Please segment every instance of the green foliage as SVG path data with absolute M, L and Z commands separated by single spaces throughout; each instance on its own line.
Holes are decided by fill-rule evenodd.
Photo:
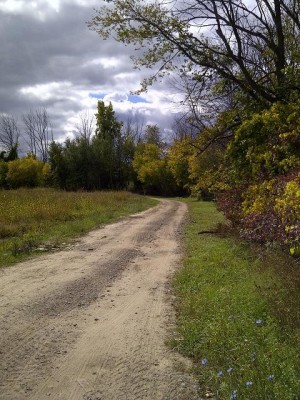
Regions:
M 281 220 L 284 224 L 285 231 L 290 237 L 293 232 L 296 240 L 297 238 L 297 243 L 292 247 L 289 242 L 291 254 L 299 253 L 300 249 L 300 174 L 293 179 L 289 181 L 285 184 L 283 192 L 280 197 L 275 199 L 275 204 L 274 209 L 278 214 Z
M 12 161 L 18 159 L 18 144 L 14 144 L 16 145 L 11 146 L 8 152 L 4 151 L 3 150 L 0 154 L 0 160 L 7 162 Z
M 95 133 L 96 137 L 102 137 L 103 139 L 107 139 L 113 141 L 119 136 L 120 136 L 122 124 L 117 120 L 111 102 L 107 107 L 103 101 L 98 101 L 98 107 L 96 115 L 96 129 Z
M 18 159 L 18 145 L 16 144 L 12 146 L 9 151 L 6 157 L 5 156 L 5 161 L 10 162 L 8 161 L 12 161 Z
M 220 178 L 220 169 L 222 161 L 223 161 L 224 153 L 221 148 L 217 145 L 212 145 L 204 152 L 199 154 L 195 151 L 193 155 L 190 160 L 190 164 L 189 168 L 190 174 L 190 178 L 194 183 L 192 186 L 192 192 L 202 194 L 203 199 L 208 198 L 213 198 L 215 193 L 220 190 L 224 188 L 224 184 Z
M 8 169 L 8 164 L 2 160 L 0 158 L 0 188 L 2 188 L 6 186 L 6 180 Z
M 95 147 L 98 153 L 96 156 L 100 163 L 101 172 L 103 184 L 103 187 L 107 187 L 111 188 L 120 186 L 121 188 L 123 185 L 121 174 L 122 154 L 122 146 L 123 142 L 121 132 L 122 124 L 117 120 L 111 103 L 106 107 L 103 101 L 98 101 L 98 111 L 96 114 L 96 129 L 94 141 Z
M 55 142 L 51 144 L 49 152 L 49 161 L 51 168 L 52 183 L 57 187 L 69 190 L 77 190 L 82 189 L 86 190 L 123 188 L 127 188 L 134 179 L 134 175 L 132 167 L 132 161 L 135 149 L 133 137 L 130 133 L 122 131 L 122 124 L 117 120 L 111 104 L 107 106 L 101 101 L 99 101 L 96 117 L 96 131 L 94 136 L 91 141 L 84 137 L 79 137 L 72 140 L 68 140 L 62 145 Z
M 65 164 L 66 169 L 67 173 L 65 177 L 65 188 L 69 190 L 76 190 L 80 189 L 89 190 L 93 189 L 92 173 L 93 161 L 93 155 L 92 150 L 90 145 L 86 139 L 82 137 L 71 140 L 67 140 L 65 143 L 63 164 Z
M 178 296 L 178 336 L 173 339 L 174 346 L 184 354 L 194 358 L 194 371 L 199 380 L 202 398 L 211 396 L 219 400 L 232 398 L 236 389 L 238 399 L 249 400 L 296 400 L 300 391 L 298 350 L 300 343 L 299 285 L 299 269 L 288 257 L 281 254 L 259 253 L 262 249 L 251 249 L 236 239 L 224 236 L 225 227 L 222 234 L 218 235 L 218 223 L 224 223 L 224 217 L 216 211 L 213 203 L 189 202 L 192 223 L 187 225 L 186 236 L 186 256 L 184 268 L 176 274 L 174 283 Z M 199 231 L 213 231 L 217 234 L 199 234 Z
M 147 125 L 146 128 L 144 135 L 144 142 L 148 144 L 153 144 L 159 147 L 162 147 L 162 142 L 159 127 L 156 125 Z
M 8 162 L 8 168 L 6 177 L 6 181 L 9 187 L 13 188 L 26 187 L 31 187 L 42 186 L 45 182 L 45 173 L 48 173 L 44 167 L 45 164 L 41 161 L 36 159 L 34 155 L 29 154 L 27 157 Z
M 51 142 L 49 149 L 49 163 L 51 167 L 50 170 L 50 180 L 52 186 L 61 188 L 66 189 L 66 181 L 68 174 L 66 163 L 64 157 L 64 149 L 62 145 L 55 142 Z
M 290 104 L 275 103 L 271 108 L 259 113 L 253 114 L 250 118 L 243 122 L 239 128 L 235 131 L 234 138 L 229 147 L 227 152 L 227 156 L 231 163 L 231 174 L 234 184 L 247 181 L 260 181 L 264 179 L 269 179 L 278 175 L 287 173 L 300 167 L 300 101 Z
M 185 189 L 188 193 L 200 195 L 204 198 L 211 198 L 217 190 L 224 189 L 224 184 L 220 179 L 220 171 L 224 158 L 224 151 L 218 143 L 213 143 L 205 149 L 207 140 L 213 141 L 214 129 L 207 130 L 197 137 L 193 139 L 185 138 L 175 141 L 171 147 L 168 156 L 168 162 L 169 166 L 178 186 Z

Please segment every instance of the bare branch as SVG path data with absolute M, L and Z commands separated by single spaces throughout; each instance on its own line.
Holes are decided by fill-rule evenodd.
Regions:
M 49 117 L 46 108 L 40 108 L 34 111 L 32 110 L 27 114 L 23 116 L 23 120 L 25 127 L 25 132 L 27 136 L 27 143 L 29 147 L 30 152 L 36 156 L 40 157 L 45 163 L 48 159 L 48 151 L 49 145 L 52 139 L 52 132 Z
M 13 116 L 7 115 L 1 115 L 0 118 L 0 143 L 4 148 L 6 150 L 11 150 L 14 146 L 18 146 L 19 142 L 20 135 L 20 131 L 16 120 Z
M 96 126 L 95 115 L 91 113 L 88 111 L 83 111 L 79 116 L 79 120 L 80 120 L 78 124 L 76 124 L 76 129 L 79 136 L 82 137 L 89 143 L 93 134 L 95 131 Z

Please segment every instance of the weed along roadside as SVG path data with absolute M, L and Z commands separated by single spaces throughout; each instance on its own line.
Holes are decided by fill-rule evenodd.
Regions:
M 69 192 L 45 188 L 6 190 L 0 191 L 0 267 L 22 260 L 29 256 L 58 248 L 67 243 L 73 238 L 101 225 L 115 221 L 120 217 L 142 211 L 157 204 L 156 200 L 143 196 L 139 196 L 123 191 Z
M 274 249 L 257 249 L 228 234 L 214 234 L 217 225 L 225 222 L 221 214 L 217 212 L 213 203 L 188 200 L 190 215 L 185 234 L 186 250 L 184 266 L 174 278 L 174 285 L 178 298 L 178 327 L 177 336 L 173 338 L 172 345 L 183 354 L 192 358 L 194 362 L 194 372 L 199 380 L 202 398 L 256 400 L 295 400 L 300 398 L 300 366 L 299 359 L 300 337 L 299 291 L 300 283 L 299 265 L 293 260 Z

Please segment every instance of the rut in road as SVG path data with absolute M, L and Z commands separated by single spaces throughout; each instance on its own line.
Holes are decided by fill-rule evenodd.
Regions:
M 180 234 L 186 211 L 186 205 L 175 201 L 163 200 L 154 208 L 91 232 L 66 250 L 46 255 L 0 271 L 0 400 L 42 400 L 46 399 L 65 400 L 190 400 L 199 399 L 196 384 L 187 372 L 188 362 L 167 347 L 165 342 L 174 324 L 173 298 L 169 286 L 170 278 L 181 262 Z

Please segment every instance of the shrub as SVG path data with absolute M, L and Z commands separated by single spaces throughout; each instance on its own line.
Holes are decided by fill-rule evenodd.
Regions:
M 290 253 L 294 255 L 299 255 L 300 249 L 300 173 L 292 173 L 268 180 L 250 185 L 246 188 L 236 188 L 226 192 L 219 196 L 218 203 L 228 219 L 239 228 L 241 236 L 247 239 L 263 243 L 270 242 L 274 242 L 289 249 Z
M 45 164 L 41 161 L 36 159 L 33 155 L 28 155 L 27 157 L 8 162 L 7 182 L 9 187 L 13 188 L 26 187 L 35 187 L 43 185 L 44 181 L 44 174 L 43 172 Z
M 271 108 L 260 113 L 255 113 L 248 119 L 244 121 L 234 134 L 234 138 L 227 151 L 227 156 L 231 161 L 231 174 L 235 183 L 248 181 L 258 182 L 289 173 L 300 167 L 300 101 L 290 104 L 275 103 Z
M 2 160 L 0 160 L 0 187 L 5 187 L 6 183 L 6 179 L 8 170 L 8 166 L 6 162 Z

